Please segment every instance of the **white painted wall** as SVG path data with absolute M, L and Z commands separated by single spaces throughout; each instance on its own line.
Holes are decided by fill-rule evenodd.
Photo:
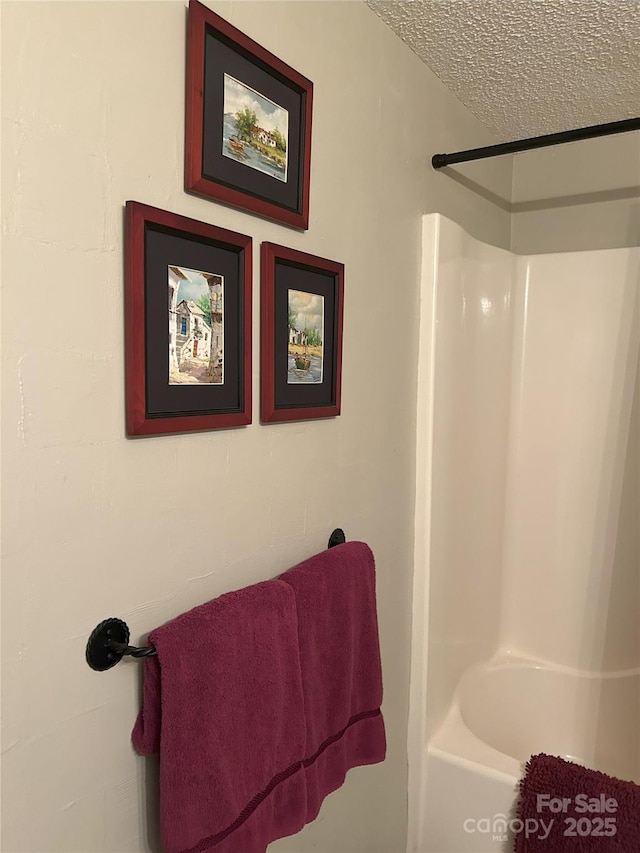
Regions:
M 632 132 L 525 152 L 513 156 L 512 221 L 511 250 L 520 254 L 525 254 L 640 246 L 640 133 Z
M 407 802 L 406 728 L 409 681 L 419 272 L 422 213 L 440 210 L 485 241 L 508 246 L 509 214 L 430 168 L 433 152 L 493 142 L 489 134 L 370 9 L 356 2 L 252 2 L 211 4 L 217 11 L 315 82 L 310 232 L 304 234 L 183 194 L 183 150 L 185 2 L 2 2 L 3 393 L 3 849 L 9 853 L 132 853 L 156 849 L 153 770 L 131 750 L 129 735 L 139 702 L 139 667 L 130 661 L 105 674 L 92 673 L 83 661 L 86 638 L 96 623 L 113 614 L 128 620 L 136 643 L 154 626 L 222 592 L 274 575 L 325 546 L 330 529 L 341 524 L 349 537 L 368 540 L 376 553 L 389 752 L 384 765 L 351 771 L 344 788 L 328 799 L 318 820 L 297 837 L 273 845 L 273 850 L 330 853 L 396 853 L 404 849 Z M 257 421 L 246 429 L 127 441 L 124 434 L 123 275 L 123 203 L 130 198 L 254 235 L 254 352 L 258 353 L 258 247 L 268 239 L 346 263 L 343 413 L 337 420 L 260 427 Z M 482 181 L 505 198 L 510 192 L 510 162 L 478 164 Z M 372 348 L 378 326 L 385 328 L 385 351 Z

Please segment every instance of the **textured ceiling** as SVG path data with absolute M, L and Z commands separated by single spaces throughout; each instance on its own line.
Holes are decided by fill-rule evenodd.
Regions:
M 368 5 L 395 31 L 476 116 L 503 141 L 640 116 L 640 0 L 367 0 Z

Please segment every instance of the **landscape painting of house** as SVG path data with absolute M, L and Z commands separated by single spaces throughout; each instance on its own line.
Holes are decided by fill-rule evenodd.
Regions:
M 171 265 L 168 268 L 169 341 L 169 385 L 194 384 L 224 384 L 224 325 L 223 276 Z
M 223 155 L 284 182 L 287 181 L 288 111 L 231 76 L 224 74 L 224 113 L 222 151 Z
M 321 383 L 323 379 L 324 313 L 324 297 L 313 293 L 288 289 L 288 365 L 287 380 L 288 384 L 308 383 Z

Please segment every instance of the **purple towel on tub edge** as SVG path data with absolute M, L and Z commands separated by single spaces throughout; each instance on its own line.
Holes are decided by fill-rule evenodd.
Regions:
M 640 849 L 640 787 L 631 782 L 621 780 L 562 759 L 541 753 L 530 758 L 525 769 L 525 775 L 521 781 L 517 817 L 525 825 L 515 836 L 515 853 L 638 853 Z
M 179 617 L 149 634 L 158 656 L 146 659 L 143 704 L 131 738 L 139 753 L 160 755 L 160 822 L 163 845 L 168 853 L 263 853 L 271 841 L 297 832 L 317 815 L 324 797 L 341 785 L 349 768 L 384 760 L 386 748 L 381 710 L 382 686 L 375 600 L 375 567 L 370 549 L 362 543 L 347 543 L 309 559 L 278 579 L 229 593 Z
M 325 796 L 341 786 L 348 770 L 352 767 L 377 763 L 384 760 L 386 752 L 385 728 L 380 706 L 382 702 L 382 677 L 377 620 L 374 558 L 370 548 L 362 542 L 349 542 L 324 551 L 302 563 L 280 576 L 295 592 L 298 619 L 299 643 L 303 690 L 306 713 L 306 759 L 304 763 L 308 800 L 307 821 L 315 820 Z

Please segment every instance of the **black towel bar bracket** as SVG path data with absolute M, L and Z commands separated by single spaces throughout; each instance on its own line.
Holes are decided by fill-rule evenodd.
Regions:
M 120 619 L 113 617 L 105 620 L 95 627 L 89 638 L 86 648 L 86 661 L 91 668 L 97 671 L 105 671 L 115 666 L 125 656 L 141 658 L 157 655 L 154 646 L 138 647 L 129 645 L 130 632 L 126 623 Z M 332 533 L 328 542 L 328 548 L 345 543 L 346 539 L 343 529 L 337 528 Z
M 157 653 L 154 647 L 135 647 L 129 645 L 129 628 L 125 622 L 117 618 L 112 617 L 103 621 L 94 629 L 89 638 L 86 649 L 86 659 L 89 666 L 96 671 L 104 671 L 113 667 L 125 656 L 130 656 L 138 658 L 153 656 Z
M 336 546 L 337 545 L 346 543 L 346 537 L 344 531 L 340 528 L 336 528 L 332 533 L 328 541 L 328 549 Z

